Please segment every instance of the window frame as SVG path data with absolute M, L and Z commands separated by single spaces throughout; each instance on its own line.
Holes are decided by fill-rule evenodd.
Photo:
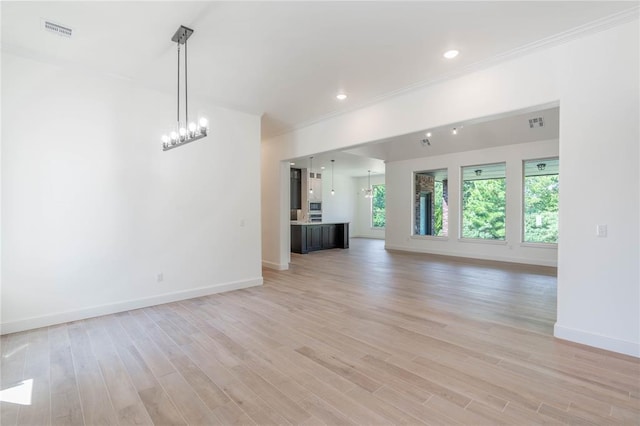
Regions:
M 508 199 L 507 201 L 509 183 L 507 179 L 508 171 L 507 169 L 508 163 L 505 159 L 501 161 L 497 161 L 479 164 L 461 165 L 459 168 L 459 207 L 458 211 L 459 217 L 458 226 L 459 224 L 458 239 L 459 242 L 477 243 L 483 244 L 508 245 L 507 237 L 508 205 Z M 468 237 L 464 236 L 464 213 L 465 209 L 464 196 L 464 185 L 465 181 L 464 176 L 464 169 L 481 168 L 495 165 L 503 165 L 504 169 L 504 176 L 500 178 L 494 178 L 478 179 L 476 180 L 504 179 L 504 226 L 505 234 L 502 239 L 494 239 L 475 237 Z
M 446 174 L 446 179 L 449 183 L 450 179 L 449 168 L 445 166 L 432 169 L 422 170 L 414 170 L 412 173 L 412 200 L 411 213 L 410 236 L 411 239 L 422 240 L 432 240 L 447 241 L 450 236 L 450 208 L 447 208 L 447 222 L 449 225 L 447 228 L 447 234 L 443 235 L 423 235 L 416 232 L 416 222 L 417 218 L 416 213 L 416 203 L 415 196 L 417 192 L 417 188 L 416 175 L 445 172 Z M 451 190 L 448 185 L 447 192 L 447 196 L 451 195 Z M 434 181 L 434 188 L 433 195 L 434 197 L 436 192 L 435 189 L 435 178 Z M 444 211 L 443 213 L 443 221 L 444 219 Z M 435 209 L 433 213 L 435 215 Z
M 523 159 L 521 162 L 522 166 L 521 207 L 520 228 L 520 246 L 525 247 L 552 248 L 557 248 L 559 242 L 541 242 L 527 241 L 525 240 L 526 230 L 526 194 L 525 190 L 526 186 L 526 163 L 531 162 L 558 161 L 559 163 L 559 156 L 550 156 L 548 157 Z M 558 186 L 559 184 L 559 169 L 557 174 L 558 178 Z M 558 214 L 559 216 L 559 209 Z

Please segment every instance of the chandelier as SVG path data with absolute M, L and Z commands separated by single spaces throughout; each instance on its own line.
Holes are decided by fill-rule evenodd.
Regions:
M 207 119 L 203 117 L 199 118 L 198 122 L 189 121 L 188 102 L 188 95 L 187 54 L 187 41 L 194 31 L 191 29 L 181 25 L 175 33 L 171 40 L 177 44 L 178 63 L 177 76 L 177 118 L 175 126 L 169 134 L 164 134 L 161 139 L 162 141 L 163 152 L 206 137 L 208 133 L 208 123 Z M 184 121 L 181 121 L 180 106 L 180 91 L 181 45 L 184 45 L 184 111 Z
M 365 198 L 373 198 L 373 190 L 371 184 L 371 172 L 372 171 L 368 170 L 368 186 L 367 188 L 363 188 L 362 190 L 364 193 Z

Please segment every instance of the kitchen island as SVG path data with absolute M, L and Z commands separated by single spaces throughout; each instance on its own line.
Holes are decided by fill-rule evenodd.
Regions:
M 291 252 L 303 254 L 313 251 L 336 248 L 340 248 L 344 249 L 349 248 L 349 222 L 301 222 L 291 221 Z

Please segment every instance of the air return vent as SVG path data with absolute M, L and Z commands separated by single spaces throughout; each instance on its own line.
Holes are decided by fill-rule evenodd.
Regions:
M 529 124 L 530 128 L 535 128 L 542 127 L 544 126 L 543 117 L 539 117 L 535 118 L 529 119 Z
M 49 32 L 57 34 L 61 36 L 67 37 L 71 38 L 73 30 L 71 28 L 60 25 L 46 20 L 42 20 L 43 29 Z

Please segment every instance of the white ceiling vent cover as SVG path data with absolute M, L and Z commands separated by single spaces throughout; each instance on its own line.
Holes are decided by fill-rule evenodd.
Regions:
M 60 25 L 46 20 L 42 20 L 42 26 L 44 30 L 62 36 L 70 38 L 72 35 L 73 30 L 71 28 Z
M 542 127 L 544 126 L 543 117 L 539 117 L 535 118 L 529 119 L 529 127 L 533 129 L 534 128 Z

